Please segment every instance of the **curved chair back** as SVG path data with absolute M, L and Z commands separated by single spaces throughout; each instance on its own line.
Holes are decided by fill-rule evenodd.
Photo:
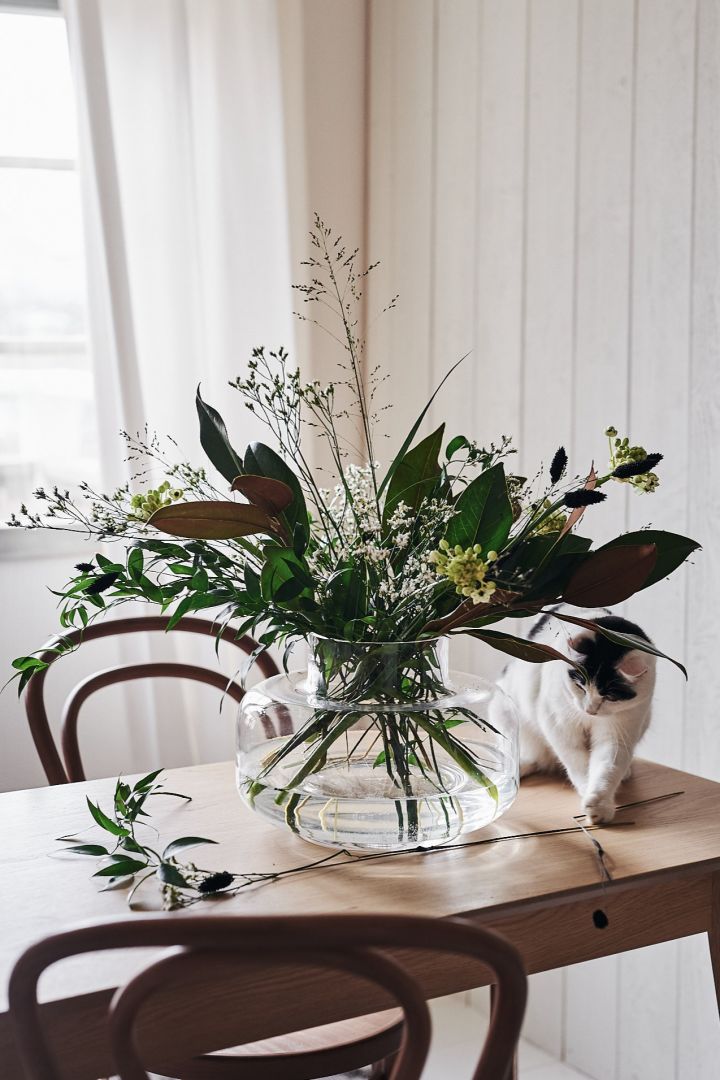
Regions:
M 52 735 L 44 699 L 45 678 L 48 668 L 32 676 L 26 691 L 26 711 L 33 740 L 49 783 L 56 784 L 86 780 L 78 744 L 78 718 L 81 707 L 94 692 L 110 685 L 147 677 L 171 677 L 188 679 L 210 685 L 227 692 L 238 703 L 245 692 L 239 685 L 218 671 L 184 663 L 153 662 L 144 664 L 124 665 L 106 669 L 81 681 L 65 702 L 61 725 L 62 759 Z M 139 616 L 110 620 L 72 631 L 47 643 L 39 658 L 51 665 L 59 656 L 52 648 L 60 641 L 77 646 L 96 639 L 135 632 L 167 631 L 170 616 Z M 218 633 L 209 620 L 186 616 L 172 629 L 215 637 Z M 258 648 L 257 643 L 249 636 L 236 637 L 232 629 L 227 626 L 220 631 L 220 638 L 250 655 Z M 256 661 L 265 678 L 278 674 L 278 667 L 267 653 L 261 653 Z
M 291 964 L 351 973 L 380 987 L 395 999 L 404 1013 L 403 1040 L 391 1072 L 391 1080 L 419 1080 L 430 1044 L 430 1020 L 423 989 L 389 949 L 427 949 L 471 956 L 490 969 L 495 987 L 490 1027 L 472 1080 L 509 1080 L 524 1013 L 527 984 L 520 956 L 514 946 L 495 933 L 459 918 L 438 919 L 396 915 L 357 915 L 274 917 L 164 915 L 127 919 L 83 927 L 51 936 L 30 947 L 17 962 L 10 979 L 9 1002 L 18 1046 L 28 1080 L 61 1080 L 62 1072 L 47 1043 L 37 1003 L 37 981 L 48 966 L 64 958 L 98 950 L 161 947 L 173 950 L 146 966 L 115 994 L 109 1009 L 108 1023 L 114 1066 L 122 1080 L 148 1080 L 146 1066 L 184 1080 L 269 1080 L 296 1075 L 274 1057 L 208 1055 L 207 1033 L 191 1031 L 191 1041 L 197 1036 L 197 1053 L 180 1062 L 173 1060 L 173 1046 L 177 1039 L 178 1019 L 173 1010 L 152 1008 L 154 993 L 189 980 L 215 961 L 219 970 L 213 1009 L 223 1009 L 223 982 L 234 989 L 227 1001 L 234 1047 L 248 1041 L 237 997 L 242 961 L 261 961 L 264 966 Z M 151 1009 L 152 1043 L 160 1060 L 144 1063 L 138 1044 L 138 1017 L 146 1005 Z M 184 1038 L 191 1021 L 182 1020 Z

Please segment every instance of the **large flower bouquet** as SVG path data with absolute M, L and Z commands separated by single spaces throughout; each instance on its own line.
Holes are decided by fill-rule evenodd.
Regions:
M 575 661 L 513 630 L 523 618 L 549 609 L 555 618 L 590 627 L 620 645 L 662 655 L 649 641 L 600 627 L 584 618 L 581 609 L 615 605 L 668 576 L 699 546 L 690 538 L 650 529 L 626 533 L 597 548 L 577 530 L 586 511 L 607 499 L 606 490 L 622 483 L 644 494 L 655 490 L 660 453 L 648 453 L 608 427 L 608 467 L 572 474 L 563 448 L 531 483 L 506 468 L 514 452 L 507 437 L 485 447 L 463 434 L 447 436 L 444 423 L 421 437 L 421 429 L 440 386 L 428 401 L 389 464 L 379 465 L 376 452 L 378 370 L 367 370 L 357 314 L 366 274 L 353 251 L 316 219 L 306 284 L 298 286 L 306 318 L 325 324 L 324 314 L 338 320 L 343 351 L 336 382 L 306 382 L 283 350 L 254 349 L 246 374 L 231 384 L 249 410 L 267 425 L 273 439 L 236 450 L 220 414 L 197 393 L 200 441 L 214 472 L 170 460 L 161 439 L 125 434 L 131 458 L 156 471 L 155 488 L 142 490 L 133 482 L 106 496 L 83 484 L 77 499 L 61 489 L 35 491 L 39 510 L 24 508 L 9 524 L 27 528 L 72 529 L 122 550 L 115 558 L 100 554 L 80 565 L 61 593 L 61 628 L 82 628 L 110 608 L 141 599 L 170 614 L 170 628 L 188 613 L 213 608 L 218 628 L 233 624 L 239 634 L 253 634 L 263 650 L 310 637 L 335 643 L 320 661 L 328 687 L 348 679 L 337 698 L 381 701 L 390 698 L 372 644 L 413 642 L 467 633 L 501 652 L 534 663 Z M 442 720 L 434 727 L 431 716 L 422 735 L 390 730 L 383 765 L 401 786 L 410 769 L 432 761 L 426 743 L 452 749 L 456 741 Z M 432 693 L 439 674 L 422 649 L 409 644 L 400 671 L 406 696 L 422 700 Z M 322 735 L 325 757 L 335 724 L 327 710 L 307 722 L 308 748 Z M 308 457 L 309 439 L 323 445 L 335 472 L 327 488 Z M 334 669 L 337 641 L 367 646 L 362 664 Z M 20 689 L 46 664 L 37 654 L 14 661 Z M 580 609 L 576 616 L 552 609 L 560 602 Z M 469 771 L 480 766 L 460 753 L 456 759 Z M 348 729 L 337 722 L 337 740 Z M 60 636 L 56 651 L 69 648 Z

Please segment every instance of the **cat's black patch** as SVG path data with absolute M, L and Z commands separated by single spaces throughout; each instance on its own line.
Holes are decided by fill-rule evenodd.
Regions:
M 619 673 L 618 668 L 624 656 L 631 650 L 623 646 L 618 645 L 599 634 L 592 637 L 582 637 L 577 643 L 577 650 L 583 657 L 582 665 L 586 672 L 590 681 L 604 698 L 611 700 L 628 700 L 636 697 L 636 692 L 628 681 Z M 649 642 L 649 638 L 639 626 L 619 616 L 607 615 L 594 620 L 598 625 L 619 633 L 630 634 Z M 582 682 L 582 677 L 576 670 L 570 670 L 569 677 L 575 681 Z

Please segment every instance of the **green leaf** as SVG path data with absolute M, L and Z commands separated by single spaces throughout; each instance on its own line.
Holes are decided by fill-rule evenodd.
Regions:
M 498 463 L 476 477 L 463 491 L 456 503 L 456 513 L 449 523 L 445 538 L 451 546 L 459 545 L 466 548 L 477 543 L 482 545 L 483 552 L 499 551 L 507 540 L 513 520 L 512 508 L 508 494 L 503 463 Z
M 148 789 L 162 772 L 164 768 L 159 768 L 148 774 L 136 782 L 133 788 L 133 791 L 138 792 L 144 791 Z
M 146 869 L 148 863 L 143 861 L 122 857 L 117 857 L 113 863 L 96 871 L 93 877 L 124 877 L 133 875 L 142 870 Z
M 200 837 L 187 836 L 179 838 L 167 845 L 162 855 L 163 862 L 180 851 L 191 847 L 209 844 L 216 844 L 217 842 L 211 839 Z
M 397 469 L 404 458 L 432 404 L 442 387 L 458 367 L 467 357 L 468 352 L 452 366 L 440 382 L 419 415 L 390 466 L 379 488 L 378 495 L 382 495 L 385 489 L 392 481 Z
M 215 409 L 203 401 L 198 385 L 196 396 L 196 404 L 200 426 L 200 442 L 208 458 L 230 485 L 236 477 L 244 472 L 242 460 L 231 445 L 223 419 Z
M 669 661 L 681 670 L 687 680 L 687 671 L 683 664 L 660 651 L 654 644 L 639 636 L 610 629 L 591 620 L 587 620 L 555 611 L 549 613 L 562 621 L 581 626 L 601 635 L 615 644 L 625 648 L 640 651 Z
M 316 584 L 301 561 L 291 548 L 272 548 L 267 551 L 266 560 L 261 571 L 261 591 L 263 599 L 270 601 L 286 602 L 307 591 L 311 595 Z
M 398 463 L 389 484 L 382 519 L 386 522 L 401 500 L 411 508 L 416 509 L 433 490 L 441 471 L 438 459 L 442 446 L 445 424 L 441 424 L 436 430 L 407 452 Z
M 100 845 L 92 844 L 81 844 L 65 848 L 64 851 L 95 857 L 104 856 L 108 856 L 109 852 L 106 848 Z
M 263 509 L 250 505 L 218 500 L 178 503 L 157 509 L 147 523 L 162 532 L 172 535 L 196 539 L 215 540 L 224 540 L 261 533 L 273 536 L 279 535 L 278 525 Z
M 373 769 L 385 763 L 386 761 L 386 753 L 383 749 L 377 756 L 373 763 Z
M 451 460 L 454 455 L 460 450 L 470 445 L 468 440 L 465 436 L 459 435 L 451 439 L 447 446 L 445 451 L 447 460 Z
M 100 808 L 99 805 L 95 804 L 86 796 L 87 805 L 92 817 L 99 826 L 113 835 L 125 837 L 129 835 L 129 830 L 119 825 L 108 817 Z
M 498 631 L 483 629 L 466 630 L 470 635 L 484 641 L 492 647 L 515 658 L 532 663 L 544 663 L 560 659 L 575 669 L 581 667 L 559 651 L 548 645 L 536 641 L 520 638 Z
M 632 596 L 645 585 L 656 564 L 656 549 L 654 544 L 637 544 L 632 546 L 605 547 L 589 555 L 571 577 L 562 594 L 562 598 L 565 602 L 577 607 L 609 607 L 622 602 Z
M 700 543 L 681 535 L 659 530 L 641 530 L 624 534 L 614 539 L 598 550 L 604 550 L 621 546 L 629 546 L 651 544 L 655 545 L 657 558 L 654 568 L 641 588 L 646 588 L 667 577 L 685 561 L 692 553 L 700 548 Z
M 144 560 L 142 548 L 135 547 L 130 550 L 127 562 L 127 570 L 129 575 L 134 581 L 139 582 L 143 574 Z
M 177 888 L 188 889 L 192 887 L 177 869 L 176 867 L 169 863 L 162 861 L 157 871 L 157 875 L 162 883 L 173 886 Z

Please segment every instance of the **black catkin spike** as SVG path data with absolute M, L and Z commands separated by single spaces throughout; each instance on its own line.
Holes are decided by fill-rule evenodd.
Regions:
M 582 488 L 567 493 L 564 497 L 563 501 L 565 506 L 574 509 L 599 503 L 605 500 L 607 496 L 602 492 L 594 490 Z
M 553 485 L 559 482 L 565 472 L 568 461 L 568 456 L 563 446 L 560 446 L 553 458 L 550 468 L 550 478 Z
M 653 453 L 637 461 L 633 461 L 622 464 L 616 467 L 612 474 L 615 478 L 626 479 L 635 476 L 643 475 L 649 472 L 663 459 L 663 455 L 659 453 Z
M 212 874 L 203 880 L 198 886 L 198 892 L 205 894 L 211 894 L 222 890 L 232 885 L 234 879 L 234 875 L 226 871 Z
M 82 573 L 91 573 L 96 569 L 92 563 L 81 562 L 76 564 L 74 568 L 78 571 Z
M 120 576 L 118 572 L 110 572 L 97 577 L 92 583 L 85 588 L 84 592 L 89 595 L 96 595 L 105 591 L 111 587 Z

